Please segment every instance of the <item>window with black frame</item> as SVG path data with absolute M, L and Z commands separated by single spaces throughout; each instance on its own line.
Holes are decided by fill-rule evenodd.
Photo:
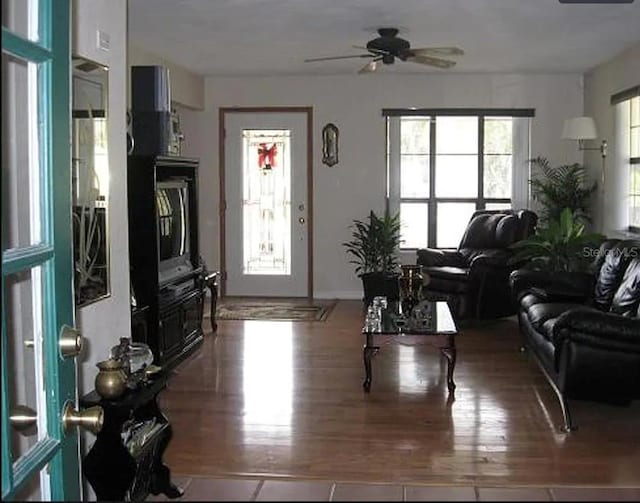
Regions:
M 400 110 L 382 110 L 387 119 L 387 141 L 388 197 L 391 211 L 400 213 L 402 250 L 430 247 L 435 248 L 456 248 L 473 212 L 479 209 L 523 208 L 528 206 L 529 154 L 529 130 L 534 111 L 530 109 L 488 110 L 466 109 Z
M 630 208 L 629 212 L 630 230 L 640 233 L 640 96 L 636 96 L 629 100 L 630 122 L 629 130 L 630 148 Z
M 640 86 L 636 86 L 611 96 L 611 104 L 616 106 L 617 129 L 623 133 L 616 138 L 621 144 L 617 151 L 622 152 L 621 162 L 628 166 L 629 179 L 628 188 L 628 227 L 631 232 L 640 233 Z

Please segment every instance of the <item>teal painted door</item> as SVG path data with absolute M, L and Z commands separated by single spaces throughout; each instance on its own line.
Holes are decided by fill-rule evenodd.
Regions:
M 76 500 L 80 498 L 78 435 L 74 430 L 65 436 L 61 421 L 64 405 L 77 402 L 74 358 L 62 359 L 59 347 L 59 335 L 64 325 L 74 326 L 70 202 L 70 0 L 2 0 L 2 353 L 2 499 Z

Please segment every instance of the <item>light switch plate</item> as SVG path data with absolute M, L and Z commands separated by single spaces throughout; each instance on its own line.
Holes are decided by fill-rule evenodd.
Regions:
M 105 51 L 109 51 L 110 49 L 110 37 L 109 33 L 106 32 L 101 30 L 97 30 L 97 48 L 101 49 Z

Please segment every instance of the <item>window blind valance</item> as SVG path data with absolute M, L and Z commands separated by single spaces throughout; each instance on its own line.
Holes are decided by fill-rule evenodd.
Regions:
M 382 115 L 386 117 L 397 116 L 429 116 L 433 115 L 446 116 L 468 116 L 470 115 L 477 116 L 481 115 L 486 116 L 530 117 L 535 117 L 535 109 L 522 109 L 500 108 L 482 109 L 484 108 L 408 108 L 404 109 L 400 108 L 387 108 L 382 110 Z
M 640 85 L 638 85 L 622 91 L 611 96 L 611 105 L 615 105 L 634 97 L 640 96 Z

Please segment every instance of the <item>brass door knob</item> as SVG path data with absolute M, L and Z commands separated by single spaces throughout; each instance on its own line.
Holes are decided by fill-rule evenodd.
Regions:
M 10 423 L 13 429 L 14 429 L 24 436 L 31 436 L 37 433 L 37 412 L 31 408 L 23 405 L 18 405 L 11 408 L 10 415 Z
M 81 352 L 83 348 L 83 344 L 84 340 L 79 330 L 73 328 L 66 325 L 62 325 L 59 341 L 60 354 L 63 359 L 78 356 Z
M 99 406 L 95 406 L 79 411 L 75 410 L 73 406 L 70 402 L 67 402 L 63 411 L 62 423 L 65 434 L 67 434 L 73 427 L 78 426 L 95 434 L 99 433 L 103 427 L 104 419 L 104 413 L 103 408 Z

